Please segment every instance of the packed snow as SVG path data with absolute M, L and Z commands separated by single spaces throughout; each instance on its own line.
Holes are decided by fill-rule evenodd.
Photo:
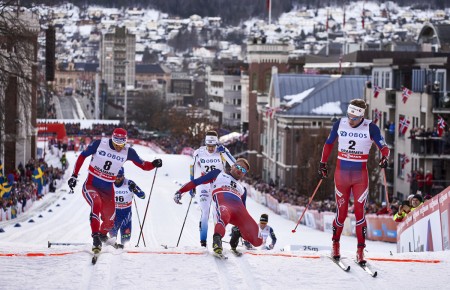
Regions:
M 405 289 L 429 289 L 446 287 L 450 281 L 448 273 L 450 258 L 450 252 L 420 253 L 408 253 L 396 254 L 396 244 L 367 241 L 366 256 L 371 267 L 378 272 L 378 277 L 372 278 L 352 261 L 356 251 L 356 238 L 343 236 L 341 240 L 341 248 L 344 262 L 352 267 L 349 273 L 345 272 L 329 260 L 331 240 L 331 234 L 310 229 L 301 225 L 292 233 L 296 223 L 280 216 L 250 199 L 247 203 L 247 208 L 256 221 L 262 213 L 269 213 L 269 224 L 273 227 L 278 239 L 273 251 L 246 251 L 242 257 L 236 257 L 229 252 L 228 233 L 224 238 L 224 251 L 229 260 L 219 260 L 210 253 L 213 230 L 212 217 L 209 225 L 208 250 L 200 247 L 198 226 L 200 210 L 193 201 L 189 209 L 189 195 L 183 197 L 182 205 L 175 204 L 172 198 L 175 191 L 189 179 L 190 157 L 179 155 L 160 155 L 146 147 L 134 145 L 138 153 L 144 160 L 163 159 L 163 167 L 149 172 L 142 171 L 130 162 L 125 163 L 125 175 L 136 182 L 146 193 L 146 200 L 136 199 L 139 216 L 133 204 L 133 229 L 131 243 L 121 250 L 108 246 L 104 247 L 96 265 L 91 264 L 91 243 L 89 219 L 89 208 L 81 193 L 81 187 L 87 175 L 88 159 L 80 171 L 79 181 L 74 194 L 70 194 L 66 184 L 57 192 L 48 194 L 15 220 L 0 222 L 4 232 L 0 232 L 0 249 L 1 289 L 256 289 Z M 310 246 L 320 251 L 289 251 L 296 245 Z M 143 235 L 138 246 L 139 222 L 143 223 L 147 204 L 149 205 L 144 225 Z M 48 246 L 48 241 L 63 243 L 87 243 L 75 246 Z M 68 152 L 67 156 L 72 168 L 76 157 L 74 152 Z M 187 212 L 187 218 L 178 247 L 177 242 Z M 18 222 L 21 226 L 15 227 Z

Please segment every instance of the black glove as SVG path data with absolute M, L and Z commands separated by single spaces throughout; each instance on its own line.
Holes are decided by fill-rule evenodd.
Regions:
M 77 175 L 73 174 L 68 181 L 69 188 L 72 190 L 76 187 L 77 181 Z
M 156 159 L 152 161 L 153 166 L 157 168 L 162 167 L 162 160 L 160 159 Z
M 381 168 L 385 168 L 388 167 L 388 157 L 384 156 L 380 159 L 379 164 L 379 165 Z
M 129 183 L 129 190 L 133 192 L 134 193 L 140 192 L 139 191 L 137 187 L 135 182 L 131 181 Z
M 178 191 L 177 191 L 174 196 L 174 199 L 175 203 L 180 204 L 182 204 L 180 201 L 182 197 L 182 194 Z
M 328 171 L 327 164 L 322 162 L 321 163 L 320 161 L 319 166 L 318 174 L 321 179 L 327 178 L 328 176 Z

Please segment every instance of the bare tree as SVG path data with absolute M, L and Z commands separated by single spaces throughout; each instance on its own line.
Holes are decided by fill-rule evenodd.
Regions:
M 36 114 L 35 106 L 37 93 L 37 82 L 38 78 L 37 59 L 37 40 L 39 29 L 39 20 L 38 15 L 29 10 L 17 6 L 17 1 L 7 1 L 5 2 L 0 2 L 0 106 L 3 110 L 0 110 L 0 160 L 5 154 L 5 142 L 16 143 L 24 143 L 23 148 L 27 148 L 26 143 L 30 144 L 28 139 L 34 133 Z M 5 163 L 5 171 L 17 161 L 8 159 Z M 16 108 L 16 112 L 8 110 L 9 106 Z

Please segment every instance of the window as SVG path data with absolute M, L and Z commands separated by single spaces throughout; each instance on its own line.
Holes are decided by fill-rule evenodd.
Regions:
M 384 89 L 387 88 L 391 88 L 392 86 L 392 72 L 390 68 L 374 68 L 372 77 L 373 79 L 373 84 L 380 87 Z
M 391 72 L 383 72 L 384 76 L 382 86 L 384 88 L 389 88 L 391 87 L 390 82 L 391 84 Z
M 253 73 L 252 76 L 252 90 L 258 90 L 258 78 L 257 73 Z
M 398 154 L 397 157 L 398 167 L 397 172 L 397 176 L 402 179 L 404 179 L 405 175 L 405 162 L 403 161 L 404 157 L 403 158 L 404 154 Z
M 446 81 L 445 83 L 446 77 L 446 71 L 441 69 L 440 69 L 436 71 L 436 80 L 440 83 L 440 87 L 441 91 L 446 91 Z
M 271 72 L 267 72 L 265 75 L 265 92 L 268 92 L 270 88 L 271 76 Z
M 379 73 L 378 71 L 374 71 L 373 74 L 373 79 L 372 83 L 376 86 L 379 86 Z

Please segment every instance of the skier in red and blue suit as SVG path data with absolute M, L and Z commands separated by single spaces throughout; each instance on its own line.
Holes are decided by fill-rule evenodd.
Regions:
M 156 159 L 151 162 L 142 160 L 135 151 L 127 142 L 127 131 L 121 128 L 117 128 L 113 131 L 112 138 L 103 137 L 102 139 L 93 141 L 79 156 L 76 162 L 72 176 L 67 183 L 72 191 L 76 184 L 79 171 L 86 157 L 92 156 L 89 166 L 89 173 L 82 190 L 83 195 L 91 208 L 90 219 L 93 241 L 93 251 L 97 253 L 101 251 L 102 243 L 108 240 L 107 233 L 114 227 L 115 213 L 115 197 L 113 185 L 119 171 L 125 162 L 129 160 L 133 162 L 138 167 L 146 171 L 162 166 L 162 159 Z
M 117 240 L 115 247 L 118 248 L 122 248 L 130 241 L 132 230 L 132 203 L 135 195 L 141 199 L 145 199 L 145 194 L 137 184 L 132 180 L 125 178 L 124 173 L 124 168 L 122 167 L 119 172 L 114 182 L 116 213 L 114 226 L 109 233 L 110 237 L 117 237 L 120 230 L 120 240 Z
M 246 196 L 246 188 L 238 181 L 243 178 L 250 168 L 248 161 L 243 158 L 239 158 L 231 167 L 229 173 L 216 169 L 211 171 L 206 174 L 187 183 L 176 192 L 174 198 L 175 202 L 179 204 L 183 193 L 187 192 L 193 189 L 198 185 L 211 183 L 212 198 L 215 205 L 216 223 L 214 230 L 213 241 L 213 249 L 215 253 L 222 255 L 222 239 L 225 234 L 225 228 L 229 223 L 238 227 L 243 238 L 255 246 L 260 246 L 263 242 L 258 225 L 248 212 L 245 206 Z M 232 250 L 235 250 L 235 245 L 232 245 Z
M 327 161 L 333 148 L 334 143 L 338 138 L 338 157 L 334 176 L 335 188 L 336 210 L 336 217 L 333 223 L 332 250 L 332 257 L 337 260 L 340 259 L 340 246 L 339 242 L 348 210 L 350 194 L 353 194 L 354 202 L 354 211 L 356 222 L 357 250 L 356 261 L 361 264 L 365 264 L 364 253 L 367 225 L 365 217 L 365 206 L 369 190 L 367 163 L 371 146 L 374 142 L 381 153 L 382 157 L 379 162 L 380 168 L 386 168 L 388 164 L 388 160 L 390 151 L 385 142 L 377 125 L 370 120 L 364 119 L 365 110 L 367 106 L 364 100 L 360 99 L 355 99 L 351 101 L 347 111 L 347 116 L 340 119 L 334 123 L 330 133 L 324 145 L 318 173 L 321 178 L 326 178 L 328 174 Z

